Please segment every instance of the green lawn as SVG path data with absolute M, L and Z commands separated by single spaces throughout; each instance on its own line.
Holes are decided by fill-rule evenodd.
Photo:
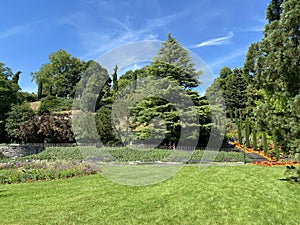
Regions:
M 290 224 L 299 224 L 300 218 L 300 186 L 279 179 L 284 178 L 284 167 L 261 167 L 249 165 L 243 166 L 213 166 L 200 171 L 198 166 L 186 166 L 171 178 L 156 185 L 141 187 L 124 186 L 112 182 L 99 175 L 93 175 L 70 179 L 18 184 L 0 185 L 0 197 L 1 201 L 0 218 L 0 224 Z

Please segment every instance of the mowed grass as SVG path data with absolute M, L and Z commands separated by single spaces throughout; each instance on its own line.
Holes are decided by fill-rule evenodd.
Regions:
M 29 183 L 5 185 L 0 185 L 0 198 L 1 202 L 0 217 L 0 224 L 299 224 L 300 218 L 300 186 L 279 179 L 284 178 L 284 167 L 262 167 L 250 165 L 242 166 L 211 166 L 202 171 L 195 165 L 185 167 L 169 179 L 155 185 L 140 187 L 126 186 L 111 182 L 99 175 L 94 175 L 69 179 Z

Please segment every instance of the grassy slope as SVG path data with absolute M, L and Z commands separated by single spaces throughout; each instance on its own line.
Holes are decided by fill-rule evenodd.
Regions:
M 184 168 L 172 178 L 156 185 L 141 187 L 122 186 L 107 180 L 98 175 L 63 180 L 9 185 L 0 186 L 0 198 L 1 202 L 0 219 L 0 224 L 298 224 L 300 217 L 300 187 L 278 179 L 283 177 L 284 167 L 260 167 L 248 165 L 246 166 L 224 167 L 210 167 L 200 172 L 197 166 L 188 166 Z

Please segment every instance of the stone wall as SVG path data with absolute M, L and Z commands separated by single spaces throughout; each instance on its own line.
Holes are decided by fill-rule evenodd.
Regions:
M 0 151 L 4 156 L 12 158 L 17 158 L 29 155 L 36 154 L 44 150 L 45 148 L 42 146 L 23 145 L 19 144 L 11 144 L 7 146 L 0 146 Z

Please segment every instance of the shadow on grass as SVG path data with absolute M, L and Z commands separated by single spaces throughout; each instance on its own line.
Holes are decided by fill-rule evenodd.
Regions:
M 8 197 L 14 195 L 12 193 L 8 193 L 7 194 L 8 190 L 0 190 L 0 198 L 3 197 Z

